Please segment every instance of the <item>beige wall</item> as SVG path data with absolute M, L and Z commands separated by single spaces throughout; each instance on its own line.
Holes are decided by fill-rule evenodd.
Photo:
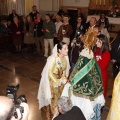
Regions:
M 28 15 L 32 10 L 32 6 L 34 5 L 33 0 L 25 0 L 25 15 Z
M 80 6 L 84 7 L 88 7 L 89 5 L 90 0 L 63 0 L 63 6 L 77 6 L 82 7 Z

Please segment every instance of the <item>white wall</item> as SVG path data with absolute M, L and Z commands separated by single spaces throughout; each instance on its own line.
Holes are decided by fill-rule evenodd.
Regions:
M 63 6 L 77 6 L 84 7 L 88 7 L 89 5 L 90 0 L 63 0 Z

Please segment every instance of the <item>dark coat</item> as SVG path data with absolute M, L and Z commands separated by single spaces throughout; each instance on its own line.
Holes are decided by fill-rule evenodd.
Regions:
M 105 18 L 104 20 L 105 28 L 109 29 L 108 28 L 109 26 L 109 22 L 108 18 Z M 103 21 L 102 22 L 101 17 L 98 21 L 98 25 L 100 26 Z
M 111 52 L 110 50 L 111 55 L 111 59 L 115 59 L 116 61 L 120 63 L 120 35 L 118 35 L 114 42 L 113 41 L 111 48 L 112 46 Z
M 19 17 L 18 14 L 9 14 L 8 18 L 9 22 L 10 20 L 12 24 L 13 23 L 13 19 L 15 16 Z
M 30 12 L 29 15 L 31 16 L 33 21 L 34 21 L 35 18 L 38 12 L 38 11 L 34 12 Z
M 22 32 L 23 34 L 23 27 L 21 23 L 18 24 L 18 28 L 14 22 L 11 26 L 11 29 L 13 33 L 13 39 L 22 39 L 22 34 L 23 36 Z M 20 34 L 16 34 L 16 32 L 17 32 L 20 31 L 22 33 Z
M 76 106 L 74 106 L 71 110 L 64 114 L 59 115 L 52 120 L 86 120 L 81 110 Z
M 0 28 L 0 35 L 7 35 L 11 33 L 12 32 L 10 28 L 11 27 L 6 27 L 3 25 L 1 25 Z
M 38 29 L 34 32 L 34 37 L 39 37 L 43 36 L 43 31 L 42 33 L 43 26 L 43 22 L 44 22 L 41 18 L 40 22 L 37 23 L 36 21 L 35 23 L 36 19 L 34 22 L 34 29 Z

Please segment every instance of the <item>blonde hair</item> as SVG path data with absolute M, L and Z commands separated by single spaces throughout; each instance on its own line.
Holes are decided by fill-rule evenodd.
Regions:
M 90 51 L 96 43 L 97 39 L 98 31 L 98 29 L 96 28 L 91 27 L 93 28 L 89 28 L 87 32 L 85 33 L 83 42 L 84 42 L 85 47 L 89 49 Z

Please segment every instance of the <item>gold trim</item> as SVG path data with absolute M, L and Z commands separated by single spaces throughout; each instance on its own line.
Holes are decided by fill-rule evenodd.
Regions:
M 103 94 L 103 91 L 100 93 L 93 97 L 88 96 L 81 94 L 75 93 L 73 90 L 73 94 L 78 97 L 82 97 L 88 99 L 92 101 L 94 101 L 94 99 Z

